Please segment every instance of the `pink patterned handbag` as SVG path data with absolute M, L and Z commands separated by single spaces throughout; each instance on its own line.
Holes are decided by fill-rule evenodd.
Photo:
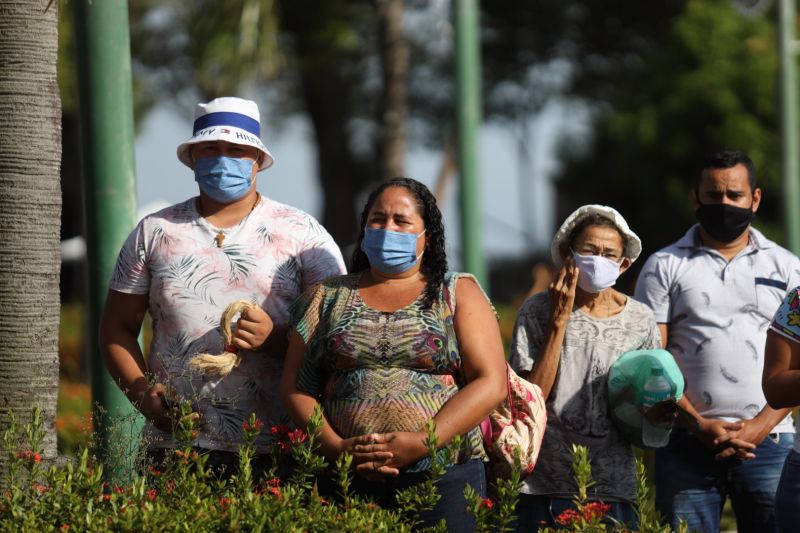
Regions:
M 490 460 L 489 466 L 490 477 L 499 478 L 507 478 L 515 464 L 515 455 L 519 455 L 523 478 L 533 473 L 540 449 L 546 426 L 547 418 L 545 405 L 540 387 L 520 377 L 507 365 L 508 398 L 489 415 L 481 424 L 485 450 Z
M 545 404 L 540 387 L 518 376 L 512 368 L 506 364 L 508 398 L 494 410 L 480 424 L 485 450 L 490 461 L 487 470 L 492 480 L 498 477 L 506 478 L 515 466 L 515 455 L 519 455 L 522 478 L 530 475 L 533 471 L 540 451 L 547 420 Z M 472 275 L 449 272 L 445 275 L 444 296 L 451 315 L 454 316 L 456 307 L 455 294 L 455 284 L 458 277 L 464 276 L 475 279 Z M 451 325 L 449 334 L 455 335 Z

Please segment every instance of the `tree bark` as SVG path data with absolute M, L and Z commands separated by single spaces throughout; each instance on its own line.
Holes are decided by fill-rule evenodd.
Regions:
M 301 80 L 305 103 L 314 131 L 317 149 L 318 174 L 323 191 L 324 208 L 321 222 L 340 247 L 345 248 L 355 241 L 357 225 L 355 200 L 360 169 L 351 151 L 350 136 L 347 131 L 348 109 L 343 103 L 347 101 L 348 85 L 342 81 L 336 67 L 325 62 L 306 64 L 301 76 Z
M 379 122 L 381 126 L 380 149 L 381 178 L 385 180 L 405 175 L 405 158 L 407 139 L 408 96 L 409 44 L 405 35 L 403 19 L 404 11 L 404 0 L 377 0 L 380 53 L 384 84 L 381 105 Z
M 29 421 L 32 406 L 38 404 L 42 409 L 44 437 L 42 454 L 46 460 L 56 456 L 55 418 L 58 388 L 58 355 L 61 192 L 60 188 L 61 120 L 60 95 L 56 77 L 58 2 L 47 0 L 4 0 L 0 5 L 0 411 L 12 410 L 21 422 Z M 4 413 L 0 418 L 0 432 L 9 425 Z M 5 468 L 5 454 L 0 454 L 0 468 Z

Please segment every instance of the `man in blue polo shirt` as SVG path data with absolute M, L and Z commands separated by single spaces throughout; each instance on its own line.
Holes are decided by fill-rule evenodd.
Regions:
M 665 348 L 673 354 L 686 378 L 686 393 L 679 405 L 682 414 L 667 446 L 656 451 L 656 504 L 675 528 L 680 518 L 688 521 L 690 531 L 719 531 L 719 519 L 726 498 L 730 496 L 739 532 L 775 532 L 773 501 L 784 460 L 791 447 L 793 429 L 788 409 L 774 410 L 767 405 L 761 387 L 766 330 L 787 289 L 800 284 L 800 259 L 768 239 L 750 225 L 761 200 L 761 190 L 755 186 L 755 166 L 745 153 L 725 149 L 707 157 L 695 185 L 693 202 L 698 222 L 681 239 L 651 256 L 645 264 L 636 287 L 636 298 L 652 307 Z

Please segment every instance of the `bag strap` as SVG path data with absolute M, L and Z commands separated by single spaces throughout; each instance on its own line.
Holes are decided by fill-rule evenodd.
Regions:
M 448 307 L 451 314 L 454 319 L 456 304 L 456 286 L 457 280 L 462 274 L 452 271 L 448 271 L 444 274 L 442 292 L 443 290 L 443 297 Z

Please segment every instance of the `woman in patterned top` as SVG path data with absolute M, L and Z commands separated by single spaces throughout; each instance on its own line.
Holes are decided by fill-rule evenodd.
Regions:
M 471 531 L 475 526 L 465 509 L 463 490 L 468 483 L 480 494 L 486 492 L 479 422 L 504 399 L 506 393 L 505 360 L 499 328 L 491 305 L 473 276 L 448 273 L 441 213 L 431 192 L 422 184 L 409 178 L 396 178 L 380 185 L 370 196 L 361 216 L 361 230 L 349 275 L 331 278 L 305 292 L 291 310 L 293 327 L 282 380 L 282 396 L 290 414 L 298 424 L 304 426 L 316 405 L 321 404 L 326 419 L 321 432 L 321 451 L 331 462 L 344 452 L 352 454 L 356 472 L 355 491 L 375 497 L 381 505 L 393 507 L 396 490 L 424 481 L 428 465 L 426 445 L 427 421 L 433 418 L 440 448 L 459 435 L 464 437 L 454 463 L 437 485 L 441 498 L 433 511 L 422 516 L 427 526 L 445 517 L 449 531 Z
M 787 294 L 775 315 L 768 331 L 765 349 L 765 360 L 762 379 L 763 392 L 770 406 L 775 409 L 800 406 L 800 287 L 796 287 Z M 797 516 L 797 510 L 800 505 L 800 435 L 796 431 L 792 450 L 785 461 L 775 498 L 775 517 L 778 531 L 783 532 L 797 531 L 800 521 Z
M 609 206 L 587 205 L 579 208 L 566 219 L 555 235 L 551 247 L 551 257 L 559 270 L 548 290 L 527 298 L 518 313 L 511 344 L 510 365 L 521 375 L 540 386 L 547 405 L 547 425 L 536 470 L 524 480 L 517 508 L 517 531 L 535 531 L 542 524 L 555 528 L 559 515 L 574 508 L 573 497 L 577 489 L 571 470 L 573 444 L 587 446 L 594 482 L 589 492 L 589 499 L 611 505 L 607 515 L 635 529 L 636 471 L 632 446 L 614 426 L 609 416 L 607 398 L 607 380 L 609 368 L 623 353 L 634 350 L 661 348 L 660 335 L 652 310 L 613 288 L 619 275 L 629 268 L 641 252 L 641 242 L 619 212 Z

